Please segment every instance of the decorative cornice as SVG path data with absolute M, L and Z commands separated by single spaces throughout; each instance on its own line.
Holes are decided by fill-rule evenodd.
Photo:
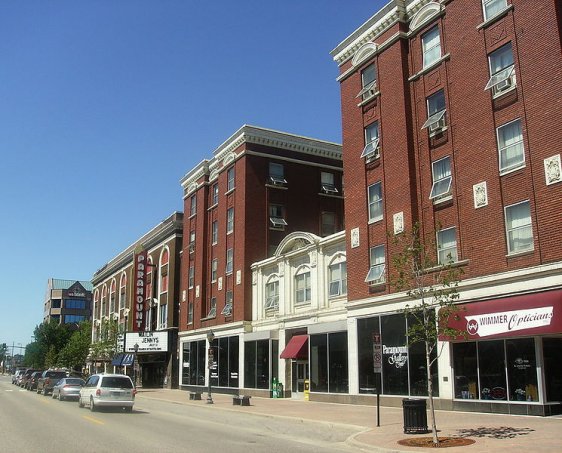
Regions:
M 196 182 L 202 177 L 209 174 L 209 160 L 204 159 L 185 175 L 181 178 L 180 183 L 184 190 L 188 189 L 193 182 Z

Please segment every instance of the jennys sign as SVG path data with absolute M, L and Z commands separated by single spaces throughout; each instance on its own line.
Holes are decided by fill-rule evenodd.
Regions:
M 147 251 L 143 251 L 134 255 L 134 294 L 133 327 L 133 331 L 137 332 L 145 330 L 145 312 L 144 307 L 146 295 L 146 279 L 147 257 Z
M 562 333 L 562 290 L 552 291 L 472 303 L 459 305 L 458 319 L 449 319 L 449 326 L 456 329 L 467 332 L 469 339 L 487 339 L 534 335 Z

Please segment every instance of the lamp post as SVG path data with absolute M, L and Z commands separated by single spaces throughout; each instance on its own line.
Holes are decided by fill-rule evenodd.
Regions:
M 135 343 L 134 348 L 134 357 L 133 362 L 134 380 L 134 384 L 136 388 L 137 386 L 137 365 L 138 367 L 137 355 L 139 347 L 138 343 Z
M 208 371 L 209 369 L 208 378 L 208 389 L 207 404 L 213 404 L 213 401 L 211 391 L 211 377 L 212 369 L 214 361 L 214 356 L 212 347 L 212 343 L 215 337 L 215 336 L 212 330 L 210 330 L 207 335 L 207 339 L 209 344 L 208 355 Z

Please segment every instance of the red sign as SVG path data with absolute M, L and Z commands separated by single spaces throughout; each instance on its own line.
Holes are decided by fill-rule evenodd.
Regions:
M 145 318 L 144 320 L 145 313 L 144 309 L 146 294 L 146 278 L 147 256 L 147 252 L 144 251 L 134 255 L 134 289 L 133 332 L 141 331 L 145 330 Z
M 455 320 L 452 315 L 449 321 L 449 327 L 468 332 L 468 339 L 490 339 L 534 335 L 557 334 L 562 332 L 562 290 L 551 291 L 471 303 L 459 305 L 460 309 Z

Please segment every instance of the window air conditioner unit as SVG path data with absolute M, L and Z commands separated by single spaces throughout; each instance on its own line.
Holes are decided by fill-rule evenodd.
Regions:
M 445 116 L 443 115 L 440 119 L 436 121 L 431 123 L 428 127 L 430 135 L 434 135 L 441 131 L 445 126 Z
M 500 92 L 504 91 L 512 86 L 512 79 L 513 78 L 509 77 L 505 79 L 496 84 L 495 89 L 496 92 Z

